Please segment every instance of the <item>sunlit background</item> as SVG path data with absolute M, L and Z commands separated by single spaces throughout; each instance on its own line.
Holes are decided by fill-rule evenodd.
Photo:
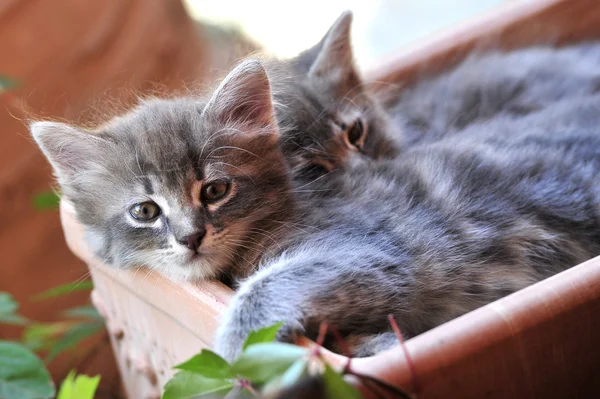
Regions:
M 359 65 L 364 68 L 376 62 L 380 58 L 400 47 L 445 27 L 449 26 L 504 3 L 524 0 L 334 0 L 312 0 L 290 1 L 272 0 L 250 1 L 226 1 L 184 0 L 191 14 L 196 18 L 214 23 L 236 25 L 259 44 L 276 56 L 285 57 L 292 56 L 318 42 L 336 18 L 345 10 L 352 10 L 354 14 L 353 31 L 353 42 L 355 54 Z

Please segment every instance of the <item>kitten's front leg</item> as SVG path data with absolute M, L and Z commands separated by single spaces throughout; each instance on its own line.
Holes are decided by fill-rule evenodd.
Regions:
M 362 331 L 366 333 L 378 333 L 389 329 L 387 315 L 393 313 L 402 325 L 403 331 L 411 331 L 411 319 L 405 307 L 399 305 L 409 289 L 410 285 L 403 268 L 397 267 L 395 258 L 386 258 L 380 251 L 370 250 L 364 245 L 354 252 L 343 246 L 332 250 L 324 247 L 307 252 L 303 250 L 280 259 L 268 268 L 264 268 L 242 284 L 218 331 L 216 342 L 216 351 L 230 361 L 238 356 L 250 331 L 284 322 L 277 340 L 292 341 L 308 327 L 315 328 L 324 320 L 341 331 Z
M 303 294 L 297 288 L 297 281 L 290 281 L 284 268 L 288 265 L 284 262 L 261 270 L 242 284 L 236 294 L 232 303 L 223 318 L 217 332 L 215 346 L 216 352 L 229 361 L 234 360 L 241 352 L 244 342 L 250 332 L 282 322 L 284 322 L 277 336 L 277 340 L 291 342 L 300 334 L 304 332 L 303 322 L 304 316 L 302 309 Z

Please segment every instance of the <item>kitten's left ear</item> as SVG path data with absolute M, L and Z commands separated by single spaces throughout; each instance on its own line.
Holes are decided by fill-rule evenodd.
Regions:
M 342 81 L 345 79 L 353 78 L 356 73 L 354 66 L 350 35 L 351 31 L 352 15 L 352 11 L 346 11 L 339 17 L 330 29 L 322 41 L 321 49 L 309 71 L 309 75 L 319 77 L 332 79 L 335 81 Z
M 107 152 L 112 150 L 112 143 L 90 132 L 58 122 L 32 122 L 30 126 L 30 130 L 35 140 L 53 167 L 60 184 L 68 184 L 78 175 L 84 174 L 91 170 L 100 168 L 102 158 Z
M 265 70 L 258 60 L 247 60 L 240 64 L 230 72 L 217 89 L 202 113 L 223 125 L 233 123 L 260 130 L 276 129 L 277 124 L 273 107 L 269 80 Z

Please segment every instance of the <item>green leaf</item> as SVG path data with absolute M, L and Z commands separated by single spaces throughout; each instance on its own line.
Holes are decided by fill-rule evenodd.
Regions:
M 94 399 L 94 395 L 100 381 L 100 375 L 92 377 L 84 375 L 76 375 L 75 371 L 71 371 L 61 385 L 61 387 L 57 399 Z
M 302 358 L 293 363 L 281 376 L 271 380 L 262 388 L 262 393 L 268 396 L 283 389 L 290 387 L 297 383 L 300 379 L 306 375 L 307 367 L 307 358 Z
M 96 309 L 96 308 L 91 305 L 75 307 L 74 308 L 68 309 L 62 312 L 64 316 L 72 318 L 83 318 L 103 321 L 103 318 Z
M 174 368 L 191 372 L 202 375 L 208 378 L 231 378 L 235 376 L 231 372 L 231 367 L 228 362 L 210 350 L 203 349 L 200 353 L 189 360 L 174 367 Z
M 49 374 L 41 360 L 25 347 L 17 343 L 5 341 L 0 341 L 0 398 L 5 399 L 42 399 L 54 397 L 55 391 L 54 385 Z
M 19 307 L 19 305 L 9 293 L 5 292 L 0 292 L 0 323 L 10 324 L 21 325 L 27 324 L 28 320 L 25 318 L 17 314 L 16 313 Z
M 277 342 L 259 343 L 249 346 L 240 356 L 232 366 L 232 372 L 237 375 L 241 375 L 247 378 L 254 383 L 261 383 L 278 376 L 285 372 L 292 364 L 307 354 L 307 349 L 289 344 Z
M 28 323 L 28 319 L 27 319 L 22 316 L 15 314 L 7 314 L 5 315 L 0 315 L 0 323 L 10 324 L 15 325 L 25 325 Z
M 61 337 L 51 349 L 46 358 L 46 362 L 50 362 L 61 353 L 76 346 L 82 341 L 87 338 L 102 330 L 104 326 L 103 323 L 94 322 L 92 323 L 80 323 L 73 326 Z
M 38 210 L 58 209 L 60 202 L 60 196 L 56 194 L 56 193 L 52 191 L 47 191 L 49 192 L 44 192 L 36 194 L 33 199 L 33 207 Z
M 87 280 L 77 281 L 71 282 L 52 288 L 37 295 L 32 298 L 35 300 L 40 300 L 57 297 L 62 295 L 69 294 L 73 292 L 91 290 L 93 289 L 93 282 L 89 279 Z
M 283 321 L 272 326 L 263 328 L 256 331 L 251 331 L 246 340 L 243 346 L 244 351 L 248 346 L 257 343 L 273 342 L 275 339 L 277 333 L 283 324 Z
M 305 375 L 307 368 L 307 364 L 306 359 L 300 359 L 293 363 L 286 371 L 281 378 L 281 387 L 288 387 L 294 385 L 301 378 Z
M 24 330 L 22 338 L 22 343 L 30 349 L 34 351 L 47 350 L 51 348 L 56 342 L 58 336 L 64 333 L 73 326 L 73 322 L 55 322 L 57 323 L 39 324 L 34 324 L 29 326 Z
M 7 76 L 0 75 L 0 93 L 16 87 L 20 84 L 17 80 L 6 77 Z
M 323 378 L 328 396 L 326 397 L 333 399 L 362 399 L 363 397 L 358 390 L 344 380 L 344 377 L 332 369 L 330 365 L 325 364 L 325 369 L 323 374 Z
M 165 385 L 162 399 L 187 399 L 196 398 L 200 396 L 211 394 L 224 394 L 232 389 L 234 385 L 233 379 L 212 379 L 187 371 L 180 371 Z

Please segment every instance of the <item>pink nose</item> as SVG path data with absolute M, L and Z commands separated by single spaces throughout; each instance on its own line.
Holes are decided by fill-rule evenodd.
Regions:
M 197 250 L 200 246 L 203 238 L 205 234 L 205 230 L 203 230 L 187 236 L 183 237 L 179 240 L 179 243 L 183 245 L 188 247 L 191 250 Z

